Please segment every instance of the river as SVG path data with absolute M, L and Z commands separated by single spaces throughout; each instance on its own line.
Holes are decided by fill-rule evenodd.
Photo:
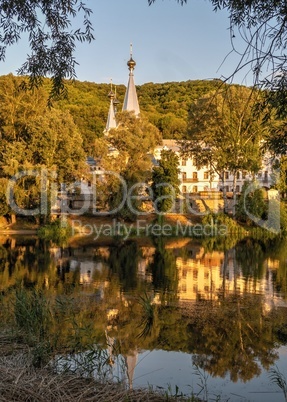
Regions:
M 272 370 L 279 371 L 287 378 L 287 245 L 284 239 L 257 239 L 247 238 L 230 242 L 218 242 L 213 239 L 201 240 L 181 239 L 165 241 L 160 238 L 143 245 L 136 241 L 121 241 L 111 245 L 89 244 L 79 247 L 60 247 L 43 242 L 36 237 L 0 237 L 0 285 L 3 296 L 19 286 L 40 289 L 63 304 L 64 297 L 76 302 L 75 313 L 68 307 L 78 328 L 85 329 L 85 338 L 95 339 L 105 349 L 106 376 L 126 381 L 128 387 L 150 386 L 168 390 L 172 393 L 194 394 L 206 400 L 257 401 L 284 401 L 283 391 L 271 380 Z M 72 355 L 77 357 L 71 366 L 83 365 L 84 354 L 89 351 Z M 62 339 L 67 335 L 69 328 L 66 319 L 61 323 Z M 70 353 L 66 361 L 72 361 Z

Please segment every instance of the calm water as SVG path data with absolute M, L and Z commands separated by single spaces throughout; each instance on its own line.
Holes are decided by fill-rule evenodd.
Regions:
M 189 394 L 193 392 L 206 399 L 215 400 L 218 395 L 222 400 L 241 401 L 284 401 L 283 392 L 270 381 L 270 370 L 275 366 L 287 376 L 287 241 L 256 240 L 250 239 L 218 244 L 211 240 L 203 242 L 186 239 L 164 242 L 159 240 L 147 246 L 141 246 L 134 241 L 122 242 L 109 247 L 93 245 L 77 248 L 61 248 L 44 243 L 35 238 L 2 238 L 0 244 L 0 288 L 4 292 L 20 284 L 43 289 L 52 296 L 67 295 L 77 302 L 77 308 L 80 312 L 82 326 L 88 321 L 91 333 L 104 345 L 107 356 L 107 375 L 125 380 L 130 387 L 150 385 L 175 390 L 177 385 L 182 392 Z M 80 299 L 89 300 L 81 304 Z

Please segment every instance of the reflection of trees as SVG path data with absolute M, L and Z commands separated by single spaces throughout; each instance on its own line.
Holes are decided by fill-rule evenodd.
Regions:
M 264 278 L 267 265 L 271 261 L 272 276 L 272 280 L 275 291 L 280 292 L 287 298 L 287 257 L 286 238 L 280 238 L 276 238 L 256 239 L 252 238 L 248 238 L 240 241 L 235 247 L 236 253 L 236 261 L 242 269 L 242 273 L 245 279 L 251 278 L 255 281 Z
M 56 280 L 50 252 L 43 242 L 37 239 L 21 240 L 8 239 L 5 244 L 2 245 L 0 251 L 1 256 L 0 257 L 0 277 L 1 289 L 3 290 L 21 283 L 27 286 L 33 285 L 42 286 L 47 282 L 47 278 L 50 277 L 50 282 Z
M 286 238 L 284 237 L 279 241 L 275 241 L 271 242 L 268 252 L 270 259 L 274 261 L 275 260 L 278 264 L 277 269 L 273 271 L 273 278 L 272 278 L 274 285 L 276 291 L 280 291 L 287 299 L 287 255 Z
M 263 297 L 255 294 L 231 295 L 226 292 L 223 298 L 213 302 L 199 301 L 195 304 L 181 305 L 173 303 L 177 298 L 178 279 L 176 261 L 176 252 L 186 256 L 186 248 L 181 251 L 165 248 L 163 239 L 158 239 L 153 260 L 148 267 L 152 274 L 153 287 L 161 296 L 161 303 L 157 304 L 150 293 L 150 283 L 138 280 L 137 273 L 141 252 L 137 243 L 132 241 L 120 244 L 116 247 L 111 247 L 105 255 L 93 255 L 94 260 L 103 261 L 109 265 L 113 277 L 108 282 L 108 270 L 97 272 L 90 294 L 85 286 L 85 291 L 78 296 L 82 288 L 77 286 L 79 271 L 68 270 L 70 254 L 63 253 L 63 278 L 59 277 L 53 258 L 48 247 L 34 238 L 28 241 L 17 241 L 14 247 L 6 241 L 0 249 L 0 277 L 1 289 L 5 290 L 19 283 L 40 288 L 48 295 L 53 292 L 58 294 L 58 298 L 51 298 L 55 311 L 51 339 L 57 339 L 58 345 L 69 348 L 88 347 L 95 338 L 102 343 L 106 342 L 104 334 L 106 329 L 110 336 L 116 338 L 119 351 L 127 355 L 131 350 L 160 348 L 171 351 L 181 351 L 195 354 L 194 362 L 200 367 L 213 375 L 224 376 L 229 372 L 232 380 L 247 380 L 260 373 L 260 364 L 265 368 L 269 367 L 277 357 L 274 350 L 280 334 L 286 329 L 286 314 L 279 315 L 277 308 L 265 315 Z M 286 290 L 286 270 L 287 250 L 284 242 L 265 248 L 260 243 L 249 239 L 240 242 L 236 248 L 231 250 L 231 258 L 236 253 L 236 262 L 241 268 L 245 277 L 261 278 L 263 271 L 263 260 L 268 257 L 279 260 L 279 269 L 273 271 L 279 288 Z M 147 332 L 147 337 L 139 336 L 143 330 L 144 308 L 148 308 L 147 317 L 152 319 L 149 323 L 151 330 Z M 135 288 L 137 296 L 146 294 L 148 298 L 141 305 L 136 297 L 129 295 Z M 107 312 L 114 308 L 116 317 L 110 322 Z M 102 288 L 101 298 L 96 296 L 95 282 Z M 72 284 L 69 294 L 63 291 L 68 283 Z M 119 282 L 127 293 L 123 294 L 119 292 Z M 68 268 L 65 272 L 65 262 Z
M 237 243 L 235 249 L 236 261 L 241 267 L 244 278 L 252 278 L 255 280 L 263 278 L 264 272 L 264 261 L 266 257 L 265 252 L 265 247 L 263 243 L 255 239 L 250 238 L 246 238 Z
M 167 301 L 177 300 L 178 282 L 178 270 L 176 264 L 176 257 L 172 249 L 165 249 L 164 239 L 158 238 L 156 245 L 156 249 L 154 255 L 153 260 L 149 267 L 152 274 L 153 281 L 153 285 L 155 290 L 161 293 L 162 297 Z
M 140 252 L 138 244 L 134 240 L 129 242 L 121 243 L 115 247 L 110 247 L 110 255 L 108 261 L 112 273 L 118 275 L 121 284 L 124 291 L 135 289 L 137 286 L 137 277 L 138 263 Z
M 245 295 L 242 297 L 238 295 L 231 295 L 222 300 L 219 306 L 215 308 L 206 308 L 201 310 L 200 319 L 198 317 L 190 322 L 188 328 L 192 352 L 196 354 L 194 361 L 200 368 L 207 370 L 211 375 L 224 377 L 229 372 L 232 380 L 236 381 L 239 379 L 245 381 L 249 380 L 260 373 L 260 363 L 267 369 L 272 365 L 277 357 L 277 353 L 274 351 L 275 343 L 273 332 L 275 325 L 270 319 L 262 314 L 263 308 L 263 301 L 262 297 L 253 295 Z

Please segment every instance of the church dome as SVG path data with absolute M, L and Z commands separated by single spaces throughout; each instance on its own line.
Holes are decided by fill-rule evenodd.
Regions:
M 111 90 L 108 95 L 108 96 L 110 99 L 114 99 L 115 97 L 115 95 L 113 91 Z
M 136 63 L 133 59 L 132 56 L 129 61 L 128 60 L 127 64 L 130 70 L 134 69 L 136 65 Z

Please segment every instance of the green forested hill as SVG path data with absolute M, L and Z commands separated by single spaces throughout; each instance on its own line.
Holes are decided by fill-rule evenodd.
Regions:
M 158 84 L 148 83 L 138 86 L 137 89 L 141 112 L 152 123 L 158 127 L 164 138 L 180 138 L 186 130 L 188 112 L 190 105 L 193 101 L 216 88 L 222 82 L 215 80 L 209 81 L 195 80 L 197 81 L 177 82 L 170 82 Z M 90 154 L 92 149 L 92 145 L 95 138 L 102 136 L 106 122 L 109 106 L 109 101 L 108 94 L 110 90 L 110 84 L 98 84 L 87 82 L 73 81 L 75 82 L 67 82 L 68 98 L 60 101 L 54 102 L 54 107 L 69 111 L 78 127 L 83 139 L 83 146 L 86 153 Z M 120 102 L 117 110 L 121 110 L 124 98 L 125 90 L 124 84 L 117 86 L 117 97 Z M 48 97 L 49 85 L 48 80 L 45 80 L 43 87 Z M 0 77 L 2 84 L 9 76 Z M 23 79 L 20 77 L 13 77 L 20 83 Z M 4 94 L 0 94 L 2 98 Z
M 218 87 L 222 83 L 215 80 L 211 81 L 195 80 L 197 81 L 175 82 L 170 82 L 159 84 L 148 83 L 141 86 L 137 87 L 140 106 L 142 113 L 146 115 L 150 122 L 157 126 L 162 134 L 163 138 L 180 138 L 186 131 L 188 112 L 190 105 L 193 101 Z
M 138 98 L 142 114 L 159 129 L 164 138 L 180 138 L 186 130 L 188 112 L 190 105 L 194 100 L 215 89 L 219 85 L 219 81 L 197 81 L 177 82 L 171 82 L 159 84 L 147 83 L 137 87 Z M 108 94 L 110 90 L 110 85 L 76 81 L 73 83 L 68 83 L 68 99 L 58 102 L 59 107 L 69 109 L 84 138 L 84 146 L 87 152 L 89 152 L 89 146 L 95 136 L 102 136 L 106 122 L 109 106 Z M 121 110 L 124 98 L 125 90 L 124 84 L 117 86 L 117 97 L 120 102 L 117 110 Z

